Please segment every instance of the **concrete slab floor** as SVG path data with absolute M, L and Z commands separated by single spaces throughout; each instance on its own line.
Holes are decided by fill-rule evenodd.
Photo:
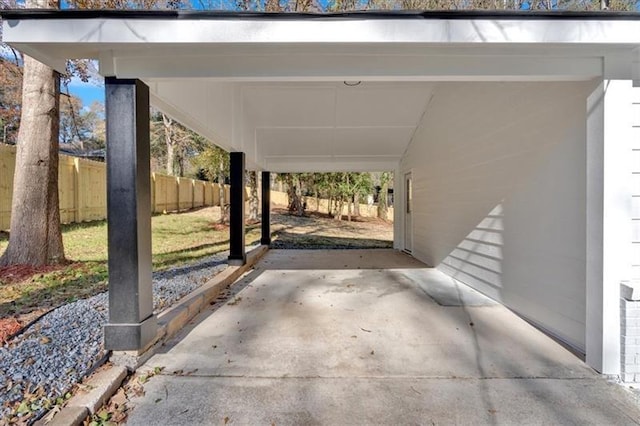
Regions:
M 604 380 L 572 354 L 501 305 L 406 255 L 392 250 L 355 250 L 325 251 L 273 250 L 259 263 L 254 271 L 235 284 L 237 294 L 224 304 L 203 313 L 142 368 L 164 367 L 163 373 L 150 379 L 145 388 L 146 396 L 134 399 L 128 425 L 234 424 L 448 424 L 452 423 L 531 424 L 640 424 L 640 408 L 629 392 Z

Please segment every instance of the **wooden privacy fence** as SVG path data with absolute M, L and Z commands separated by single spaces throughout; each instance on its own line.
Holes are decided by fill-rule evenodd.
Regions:
M 101 220 L 106 218 L 106 167 L 104 163 L 60 155 L 59 166 L 59 193 L 61 221 L 67 223 Z M 151 177 L 151 205 L 153 213 L 184 211 L 194 208 L 220 205 L 220 188 L 218 184 L 192 179 L 153 173 Z M 11 203 L 16 152 L 16 146 L 0 144 L 0 230 L 8 230 L 10 226 Z M 315 197 L 305 197 L 308 211 L 328 212 L 328 200 L 320 199 L 318 206 Z M 271 200 L 273 204 L 287 206 L 287 193 L 271 190 Z M 360 216 L 377 217 L 377 205 L 360 204 Z M 224 184 L 225 200 L 230 200 L 229 186 Z M 389 207 L 387 220 L 393 220 L 393 207 Z M 347 214 L 346 204 L 343 209 L 343 215 Z M 248 187 L 245 191 L 245 197 L 248 198 Z
M 314 211 L 324 213 L 328 213 L 329 209 L 329 200 L 325 199 L 317 199 L 314 197 L 303 197 L 303 200 L 307 205 L 306 211 Z M 359 215 L 363 217 L 377 217 L 377 204 L 365 204 L 359 203 Z M 276 191 L 271 191 L 271 202 L 276 205 L 283 206 L 288 206 L 288 196 L 286 192 Z M 386 219 L 393 222 L 394 216 L 394 210 L 393 206 L 388 206 L 387 215 Z M 348 214 L 346 202 L 342 210 L 343 217 Z
M 60 155 L 59 166 L 59 193 L 61 221 L 67 223 L 106 219 L 106 167 L 104 163 Z M 194 208 L 208 206 L 216 206 L 220 204 L 220 189 L 218 184 L 198 180 L 153 173 L 151 177 L 151 188 L 152 212 L 157 213 L 188 210 Z M 7 230 L 10 226 L 11 203 L 16 152 L 16 146 L 0 144 L 0 230 Z M 225 199 L 229 200 L 229 186 L 225 185 Z

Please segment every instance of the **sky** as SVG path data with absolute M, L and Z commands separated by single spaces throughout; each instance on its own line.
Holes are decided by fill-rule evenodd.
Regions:
M 86 83 L 77 78 L 73 78 L 68 85 L 69 93 L 78 97 L 82 100 L 84 106 L 89 107 L 95 100 L 104 103 L 105 98 L 104 87 L 102 79 L 95 81 L 91 81 Z M 64 86 L 60 89 L 64 92 L 66 92 L 66 88 Z

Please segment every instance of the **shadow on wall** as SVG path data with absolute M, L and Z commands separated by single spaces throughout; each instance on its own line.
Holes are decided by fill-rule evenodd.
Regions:
M 487 215 L 439 265 L 438 269 L 450 276 L 479 290 L 496 300 L 502 301 L 503 271 L 503 248 L 504 240 L 503 236 L 504 226 L 503 206 L 502 201 Z
M 576 224 L 567 224 L 552 214 L 545 218 L 541 218 L 539 223 L 531 221 L 527 229 L 518 229 L 522 222 L 518 206 L 518 195 L 500 201 L 462 240 L 438 265 L 437 269 L 455 279 L 508 306 L 527 320 L 564 343 L 577 354 L 584 354 L 585 312 L 585 260 L 581 249 L 584 245 L 579 235 L 571 239 L 567 237 L 580 233 L 581 221 L 575 217 Z M 572 258 L 566 247 L 575 243 L 575 253 Z
M 586 219 L 586 99 L 593 89 L 591 82 L 581 83 L 455 83 L 439 85 L 428 112 L 416 133 L 403 160 L 402 169 L 413 170 L 414 200 L 414 256 L 497 300 L 553 333 L 576 348 L 584 348 L 585 335 Z

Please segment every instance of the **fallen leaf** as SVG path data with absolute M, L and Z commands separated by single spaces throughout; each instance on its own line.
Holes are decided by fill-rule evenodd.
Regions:
M 59 412 L 61 411 L 61 407 L 57 405 L 55 406 L 54 406 L 44 418 L 44 423 L 46 424 L 52 421 L 54 416 Z
M 127 398 L 124 389 L 120 388 L 116 393 L 111 399 L 111 402 L 117 407 L 123 406 L 127 401 Z

